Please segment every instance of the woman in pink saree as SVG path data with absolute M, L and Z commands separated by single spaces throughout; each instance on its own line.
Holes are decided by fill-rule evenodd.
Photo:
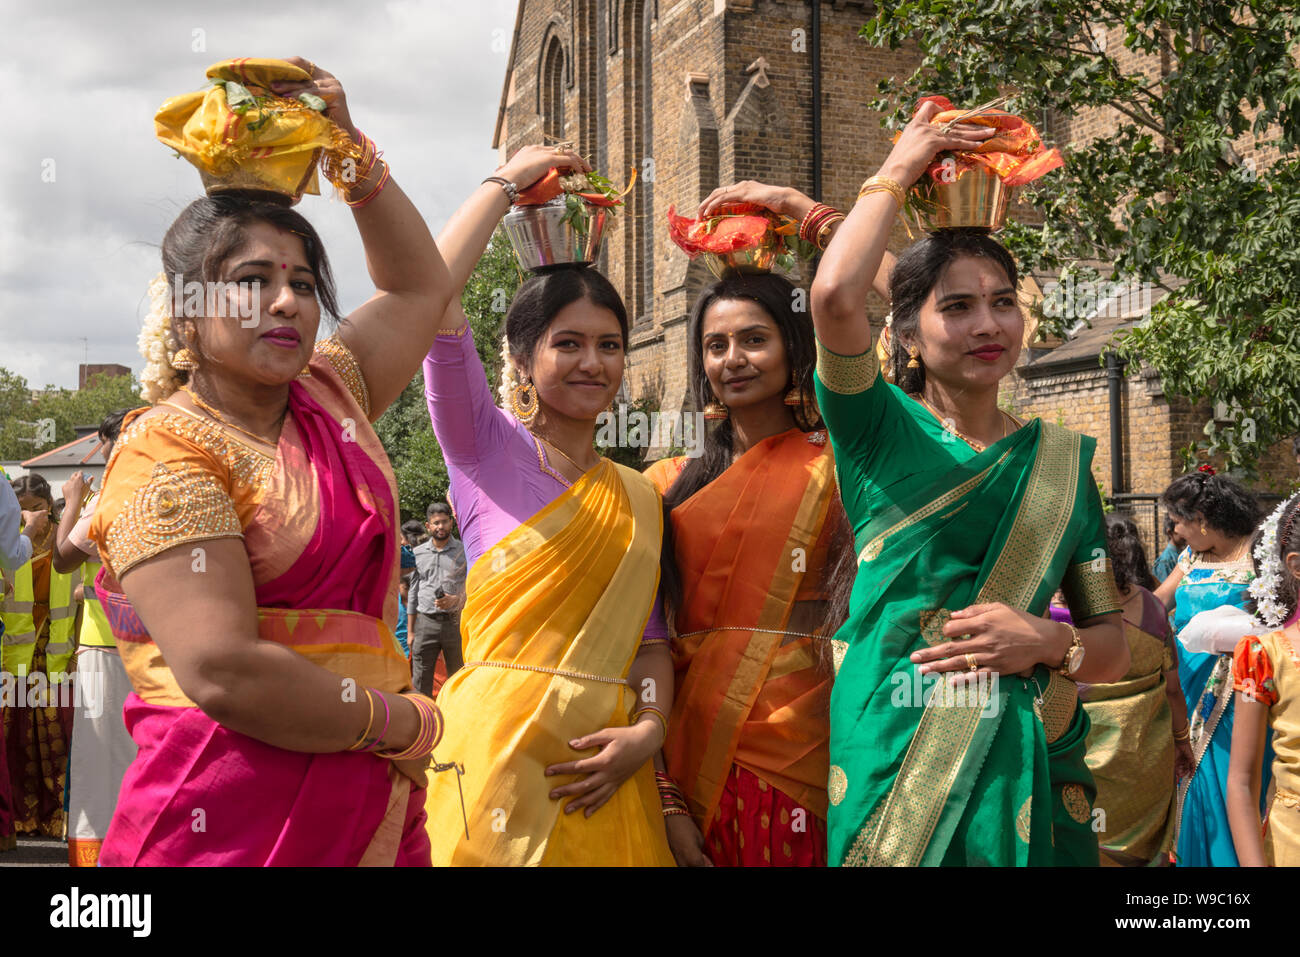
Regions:
M 106 563 L 98 589 L 133 687 L 123 717 L 140 751 L 124 779 L 100 860 L 105 865 L 427 865 L 431 862 L 423 805 L 427 760 L 442 731 L 433 702 L 410 691 L 409 667 L 393 636 L 399 570 L 398 509 L 392 470 L 371 424 L 409 381 L 436 334 L 450 296 L 468 277 L 451 275 L 416 208 L 391 179 L 383 161 L 363 169 L 347 192 L 378 293 L 348 316 L 334 335 L 315 343 L 321 312 L 337 317 L 330 272 L 316 231 L 285 205 L 218 195 L 191 204 L 163 240 L 164 281 L 155 285 L 155 338 L 164 345 L 147 351 L 152 407 L 128 416 L 109 465 L 91 533 Z M 288 62 L 311 77 L 297 82 L 274 83 L 275 93 L 291 98 L 302 91 L 324 98 L 330 119 L 360 143 L 336 78 L 300 58 Z M 223 283 L 209 296 L 204 316 L 169 314 L 178 282 Z M 254 303 L 257 323 L 218 318 Z M 230 297 L 226 312 L 212 309 L 213 295 Z

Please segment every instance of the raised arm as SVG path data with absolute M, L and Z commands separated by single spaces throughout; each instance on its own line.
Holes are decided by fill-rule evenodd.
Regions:
M 858 200 L 837 232 L 820 263 L 812 288 L 812 311 L 816 335 L 828 350 L 846 356 L 860 355 L 871 347 L 871 332 L 864 310 L 868 292 L 879 286 L 878 278 L 884 266 L 887 275 L 886 248 L 900 204 L 889 191 L 872 192 Z M 993 129 L 959 124 L 946 134 L 929 122 L 940 110 L 934 103 L 923 103 L 876 175 L 894 181 L 906 191 L 921 175 L 939 151 L 971 149 L 995 133 Z
M 55 571 L 61 574 L 68 574 L 93 556 L 82 549 L 72 538 L 72 534 L 81 519 L 82 503 L 85 493 L 93 483 L 93 476 L 88 481 L 81 471 L 73 473 L 62 487 L 65 503 L 65 507 L 56 530 L 55 539 L 52 550 L 52 563 Z
M 454 291 L 447 269 L 422 215 L 392 178 L 379 189 L 386 165 L 377 162 L 371 174 L 348 190 L 349 200 L 366 202 L 351 209 L 364 246 L 367 267 L 377 293 L 350 314 L 338 332 L 359 363 L 371 397 L 371 418 L 376 419 L 396 398 L 416 371 L 436 332 L 437 323 Z M 291 98 L 304 91 L 318 94 L 327 103 L 327 116 L 357 142 L 362 140 L 351 120 L 341 83 L 332 75 L 299 56 L 284 59 L 312 73 L 312 83 L 277 83 L 274 92 Z
M 466 322 L 460 305 L 460 297 L 478 261 L 482 256 L 498 224 L 510 207 L 510 201 L 504 187 L 495 182 L 485 182 L 479 186 L 449 220 L 438 236 L 437 245 L 445 259 L 454 293 L 437 328 L 446 331 L 458 331 Z M 494 174 L 522 190 L 538 181 L 553 168 L 590 171 L 591 167 L 575 152 L 534 145 L 522 148 Z
M 449 221 L 438 237 L 455 292 L 437 323 L 437 341 L 427 348 L 423 364 L 427 407 L 439 444 L 448 462 L 469 470 L 486 452 L 504 441 L 503 425 L 473 343 L 467 333 L 467 323 L 461 300 L 465 285 L 510 203 L 505 190 L 499 183 L 489 182 L 480 185 Z M 532 184 L 554 167 L 590 169 L 578 154 L 531 145 L 522 149 L 495 174 L 522 189 Z

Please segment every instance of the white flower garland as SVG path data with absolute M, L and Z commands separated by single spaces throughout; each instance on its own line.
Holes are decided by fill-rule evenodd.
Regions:
M 1256 617 L 1272 629 L 1279 629 L 1288 616 L 1290 610 L 1277 598 L 1283 581 L 1284 567 L 1281 559 L 1278 555 L 1278 531 L 1281 518 L 1292 499 L 1285 499 L 1261 525 L 1262 535 L 1253 553 L 1259 568 L 1259 574 L 1249 587 L 1249 593 L 1256 601 Z
M 500 408 L 511 412 L 510 398 L 511 390 L 519 384 L 515 374 L 515 366 L 511 357 L 510 346 L 507 338 L 502 336 L 502 367 L 498 391 Z
M 159 273 L 149 284 L 150 311 L 144 320 L 138 339 L 138 348 L 146 363 L 140 378 L 140 395 L 152 406 L 179 390 L 181 383 L 179 373 L 172 365 L 172 360 L 180 348 L 171 326 L 172 310 L 172 293 L 164 273 Z

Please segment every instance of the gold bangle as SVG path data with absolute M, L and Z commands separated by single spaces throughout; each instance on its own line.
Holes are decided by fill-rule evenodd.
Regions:
M 632 724 L 634 725 L 639 722 L 639 717 L 646 713 L 652 713 L 662 724 L 665 740 L 668 733 L 668 726 L 666 718 L 659 709 L 651 706 L 647 706 L 635 711 L 632 717 Z
M 462 337 L 468 329 L 468 323 L 467 323 L 456 329 L 438 329 L 436 336 L 449 336 Z
M 831 238 L 831 234 L 835 227 L 844 221 L 845 217 L 843 214 L 838 214 L 823 225 L 819 230 L 815 240 L 815 244 L 817 248 L 824 252 Z
M 369 715 L 366 727 L 356 741 L 346 750 L 351 751 L 355 751 L 361 748 L 367 741 L 373 725 L 374 715 L 374 710 L 373 697 L 370 692 L 369 688 L 362 688 L 366 695 L 369 706 Z
M 880 186 L 875 186 L 863 190 L 859 195 L 857 201 L 860 202 L 864 199 L 874 194 L 885 193 L 889 194 L 896 204 L 898 209 L 902 209 L 902 204 L 894 192 L 886 187 Z
M 877 175 L 870 177 L 864 181 L 858 195 L 860 201 L 864 196 L 876 191 L 885 190 L 892 194 L 901 208 L 905 204 L 906 191 L 898 181 L 887 177 Z
M 1188 725 L 1180 732 L 1177 731 L 1173 732 L 1173 740 L 1176 742 L 1190 741 L 1190 725 Z

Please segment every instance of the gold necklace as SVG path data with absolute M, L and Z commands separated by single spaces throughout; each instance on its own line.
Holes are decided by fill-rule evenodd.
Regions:
M 580 475 L 584 474 L 590 469 L 586 469 L 581 466 L 556 445 L 548 439 L 541 436 L 537 436 L 541 441 L 545 442 L 547 446 L 557 452 L 577 470 Z M 598 459 L 603 457 L 598 454 Z
M 955 420 L 950 416 L 946 418 L 919 393 L 914 397 L 937 418 L 945 430 L 961 439 L 973 449 L 978 452 L 986 451 L 988 445 L 966 435 L 955 428 Z M 1003 415 L 1004 432 L 997 441 L 1007 437 L 1010 433 L 1007 427 L 1007 421 L 1011 417 L 1000 408 L 999 411 Z
M 277 443 L 243 428 L 232 422 L 224 416 L 215 408 L 200 398 L 189 386 L 185 384 L 182 388 L 191 398 L 197 406 L 223 424 L 251 438 L 264 445 L 275 446 Z M 287 412 L 287 407 L 276 422 L 277 427 L 281 424 Z

